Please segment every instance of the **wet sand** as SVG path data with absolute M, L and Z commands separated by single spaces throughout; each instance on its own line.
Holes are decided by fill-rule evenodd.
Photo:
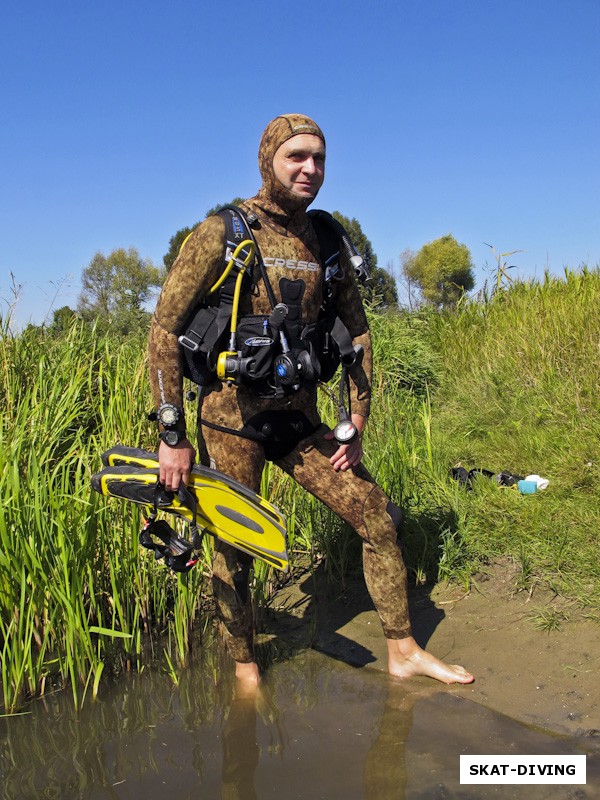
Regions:
M 461 664 L 475 675 L 475 683 L 446 690 L 529 725 L 534 725 L 555 733 L 600 740 L 600 626 L 552 594 L 538 589 L 531 593 L 515 591 L 516 568 L 504 560 L 481 574 L 469 592 L 458 587 L 438 585 L 433 590 L 411 589 L 411 615 L 415 637 L 420 644 L 447 662 Z M 386 650 L 378 618 L 362 580 L 358 578 L 333 590 L 322 580 L 306 576 L 281 592 L 278 605 L 282 613 L 275 613 L 266 627 L 273 623 L 304 641 L 321 651 L 350 664 L 386 672 Z M 559 630 L 546 630 L 538 627 L 544 619 L 560 619 Z M 411 684 L 430 685 L 430 681 L 424 678 L 411 680 Z

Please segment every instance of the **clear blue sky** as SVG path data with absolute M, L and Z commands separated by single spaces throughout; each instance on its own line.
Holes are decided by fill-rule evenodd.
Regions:
M 600 0 L 438 0 L 406 1 L 306 0 L 300 3 L 240 2 L 102 0 L 98 2 L 32 2 L 4 4 L 0 17 L 0 295 L 4 312 L 11 295 L 10 271 L 23 286 L 15 321 L 41 323 L 53 307 L 76 305 L 81 272 L 96 252 L 131 246 L 159 265 L 173 233 L 195 222 L 214 204 L 253 194 L 260 184 L 255 151 L 263 128 L 276 114 L 296 111 L 312 115 L 327 134 L 328 153 L 326 182 L 315 206 L 357 217 L 383 265 L 398 264 L 399 254 L 450 232 L 471 250 L 479 287 L 494 262 L 486 241 L 500 251 L 524 249 L 512 259 L 524 279 L 600 261 Z

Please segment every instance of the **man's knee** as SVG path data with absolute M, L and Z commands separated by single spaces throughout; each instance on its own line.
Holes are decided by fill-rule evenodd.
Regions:
M 386 507 L 386 511 L 390 517 L 395 528 L 398 533 L 400 532 L 400 528 L 403 520 L 402 510 L 390 500 L 389 501 Z
M 375 484 L 364 501 L 363 510 L 363 518 L 364 522 L 367 527 L 375 521 L 380 525 L 391 526 L 396 531 L 402 522 L 402 513 L 399 507 L 394 504 L 387 496 L 380 487 Z

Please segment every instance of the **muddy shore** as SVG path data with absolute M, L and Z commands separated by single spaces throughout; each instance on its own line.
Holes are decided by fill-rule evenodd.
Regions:
M 89 800 L 162 800 L 166 797 L 326 798 L 330 800 L 498 800 L 589 800 L 600 797 L 600 694 L 596 688 L 600 653 L 598 625 L 548 593 L 515 591 L 516 571 L 503 562 L 479 577 L 469 592 L 448 585 L 410 590 L 414 632 L 420 643 L 450 663 L 462 663 L 476 674 L 474 685 L 449 687 L 421 677 L 401 682 L 387 676 L 385 643 L 376 613 L 360 576 L 337 587 L 320 569 L 297 577 L 273 597 L 270 610 L 260 618 L 258 655 L 264 669 L 263 687 L 257 696 L 240 691 L 223 644 L 210 630 L 187 667 L 177 671 L 177 684 L 164 668 L 135 671 L 103 684 L 98 698 L 76 709 L 68 692 L 50 693 L 21 714 L 0 719 L 0 770 L 5 800 L 40 800 L 46 798 Z M 545 756 L 586 755 L 586 784 L 470 785 L 460 783 L 460 755 Z
M 445 691 L 477 703 L 527 725 L 535 726 L 550 732 L 600 741 L 600 693 L 597 686 L 600 669 L 600 625 L 552 594 L 541 590 L 516 591 L 515 570 L 508 561 L 495 564 L 478 576 L 468 591 L 460 587 L 443 585 L 410 589 L 411 613 L 415 637 L 420 644 L 445 661 L 464 665 L 476 676 L 475 682 L 468 686 L 443 687 Z M 282 590 L 276 598 L 265 626 L 267 632 L 313 648 L 357 667 L 386 671 L 386 649 L 377 615 L 361 578 L 356 578 L 334 589 L 318 576 L 307 575 Z M 410 679 L 414 685 L 431 685 L 427 678 Z

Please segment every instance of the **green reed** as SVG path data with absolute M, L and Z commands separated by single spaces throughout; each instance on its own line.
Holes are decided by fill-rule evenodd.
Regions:
M 176 633 L 178 661 L 183 661 L 190 644 L 190 633 L 201 599 L 202 569 L 179 580 L 139 548 L 137 538 L 142 520 L 138 509 L 115 501 L 107 501 L 91 491 L 90 475 L 101 467 L 99 454 L 117 441 L 151 447 L 155 433 L 146 419 L 149 399 L 143 340 L 116 344 L 75 323 L 65 338 L 55 339 L 42 329 L 29 329 L 14 337 L 5 324 L 0 340 L 0 394 L 4 410 L 0 432 L 0 644 L 4 706 L 10 711 L 18 708 L 25 698 L 48 691 L 49 686 L 70 685 L 76 703 L 96 692 L 106 664 L 116 671 L 140 664 L 144 634 L 165 632 L 172 626 Z

